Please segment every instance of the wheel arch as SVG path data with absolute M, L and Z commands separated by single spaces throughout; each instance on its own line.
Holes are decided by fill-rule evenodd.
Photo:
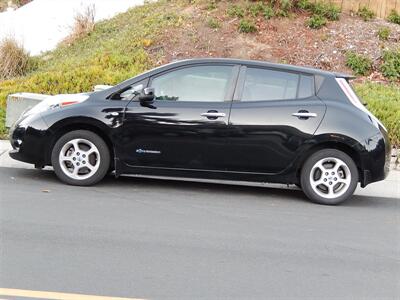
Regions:
M 320 150 L 327 149 L 335 149 L 343 152 L 350 156 L 356 165 L 358 171 L 358 175 L 359 181 L 362 180 L 363 169 L 362 166 L 361 157 L 360 153 L 355 150 L 355 148 L 343 142 L 339 141 L 326 141 L 316 144 L 311 147 L 301 155 L 297 162 L 296 171 L 296 177 L 299 181 L 302 167 L 308 158 L 314 153 Z
M 60 137 L 66 133 L 76 130 L 85 130 L 90 131 L 96 134 L 102 138 L 106 144 L 110 152 L 110 157 L 111 167 L 114 168 L 114 147 L 111 139 L 108 132 L 109 128 L 105 125 L 97 120 L 89 118 L 85 119 L 80 118 L 75 120 L 73 119 L 67 119 L 60 122 L 56 123 L 50 128 L 53 134 L 52 135 L 47 152 L 45 156 L 46 164 L 51 164 L 51 154 L 53 150 L 55 144 Z

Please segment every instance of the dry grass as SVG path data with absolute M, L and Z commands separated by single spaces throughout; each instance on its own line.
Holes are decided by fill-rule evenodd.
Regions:
M 71 29 L 70 35 L 65 38 L 61 43 L 63 44 L 70 45 L 76 41 L 90 34 L 94 30 L 95 26 L 95 9 L 94 4 L 93 6 L 89 6 L 82 12 L 77 13 L 74 18 L 74 23 Z
M 28 68 L 29 58 L 30 60 L 29 54 L 23 47 L 22 45 L 18 43 L 13 37 L 8 37 L 3 39 L 0 43 L 0 80 L 2 80 L 18 76 L 21 76 L 25 74 Z

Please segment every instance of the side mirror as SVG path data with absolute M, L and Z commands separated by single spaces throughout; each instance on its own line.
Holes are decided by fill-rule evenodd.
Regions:
M 154 101 L 155 96 L 154 93 L 154 88 L 148 87 L 146 89 L 145 87 L 139 97 L 140 102 L 143 103 L 148 103 Z

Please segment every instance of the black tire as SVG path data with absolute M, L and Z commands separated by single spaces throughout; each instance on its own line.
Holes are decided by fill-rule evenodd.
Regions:
M 349 199 L 353 194 L 357 186 L 359 176 L 357 166 L 351 157 L 344 152 L 334 149 L 325 149 L 316 152 L 309 157 L 304 164 L 301 171 L 301 176 L 300 180 L 302 189 L 306 196 L 313 202 L 326 205 L 337 205 Z M 314 178 L 310 178 L 312 170 L 314 174 L 313 168 L 316 163 L 327 158 L 332 158 L 340 160 L 346 164 L 347 166 L 346 172 L 350 172 L 350 176 L 348 178 L 349 183 L 346 185 L 347 189 L 343 189 L 342 194 L 336 197 L 335 198 L 332 192 L 332 198 L 321 196 L 322 191 L 317 187 L 315 192 L 310 181 L 315 179 Z M 337 179 L 329 174 L 328 177 L 334 179 L 327 179 L 328 183 L 322 183 L 322 187 L 325 187 L 332 183 L 334 187 L 336 183 L 340 189 L 340 184 L 333 181 Z M 321 180 L 326 180 L 324 179 L 320 177 Z M 324 174 L 331 173 L 329 172 Z
M 85 186 L 94 185 L 104 178 L 108 171 L 110 166 L 110 152 L 107 145 L 101 137 L 91 131 L 83 130 L 76 130 L 65 134 L 58 139 L 53 148 L 51 158 L 52 165 L 57 176 L 60 180 L 70 185 Z M 89 178 L 75 179 L 67 175 L 65 169 L 65 165 L 62 167 L 59 157 L 60 153 L 67 143 L 75 139 L 82 139 L 93 143 L 98 150 L 95 159 L 97 168 L 91 175 L 89 169 L 87 169 Z M 89 154 L 86 159 L 89 164 Z M 79 167 L 82 168 L 83 164 Z

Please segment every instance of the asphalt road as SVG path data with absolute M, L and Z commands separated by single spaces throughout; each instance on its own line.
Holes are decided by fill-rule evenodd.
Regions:
M 157 299 L 312 299 L 336 298 L 341 299 L 400 299 L 400 200 L 395 198 L 357 196 L 342 206 L 330 207 L 308 203 L 300 191 L 257 187 L 249 187 L 129 178 L 114 179 L 110 177 L 95 187 L 86 188 L 67 186 L 58 182 L 52 172 L 22 169 L 0 168 L 0 288 Z

